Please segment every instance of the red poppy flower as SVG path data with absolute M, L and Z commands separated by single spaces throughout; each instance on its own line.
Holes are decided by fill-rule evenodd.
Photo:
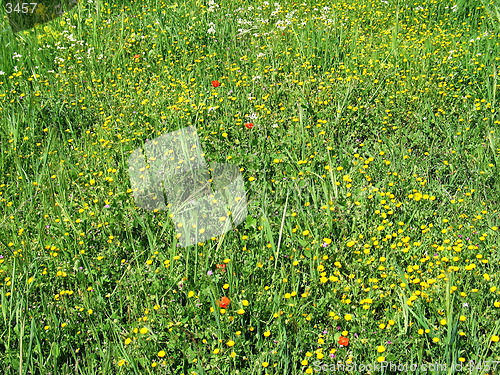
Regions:
M 220 86 L 220 82 L 217 80 L 215 80 L 211 82 L 212 86 L 214 87 L 218 87 Z
M 341 336 L 338 341 L 339 345 L 346 347 L 349 345 L 349 339 L 347 337 Z
M 221 272 L 225 272 L 226 270 L 226 264 L 216 264 L 216 269 L 220 270 Z
M 217 306 L 224 309 L 227 308 L 230 303 L 230 299 L 229 298 L 224 296 L 220 300 L 216 302 Z
M 245 127 L 249 129 L 252 129 L 254 125 L 255 124 L 248 122 L 250 123 L 245 123 Z

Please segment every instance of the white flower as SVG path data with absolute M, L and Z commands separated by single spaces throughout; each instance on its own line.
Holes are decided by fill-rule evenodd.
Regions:
M 208 5 L 208 9 L 206 9 L 210 12 L 214 12 L 219 6 L 214 0 L 209 0 Z
M 0 70 L 0 75 L 5 75 L 5 72 L 1 71 Z
M 207 33 L 212 34 L 216 33 L 215 26 L 216 25 L 212 22 L 210 22 L 209 25 L 210 26 L 208 30 L 207 29 Z

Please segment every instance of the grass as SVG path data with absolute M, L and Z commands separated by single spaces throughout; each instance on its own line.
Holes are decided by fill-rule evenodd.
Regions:
M 460 364 L 473 374 L 497 374 L 500 357 L 499 221 L 500 217 L 498 79 L 500 49 L 499 8 L 493 1 L 416 1 L 411 6 L 404 2 L 301 2 L 188 1 L 176 3 L 161 0 L 121 1 L 83 1 L 59 18 L 14 35 L 4 14 L 0 37 L 0 167 L 0 369 L 6 374 L 289 374 L 331 372 L 337 362 L 344 373 L 368 373 L 370 369 L 377 374 L 399 372 L 395 366 L 428 365 L 427 373 L 452 374 Z M 185 248 L 179 247 L 168 211 L 146 211 L 136 206 L 130 185 L 126 158 L 146 141 L 187 126 L 196 126 L 207 161 L 238 165 L 245 180 L 249 214 L 243 223 L 217 238 Z

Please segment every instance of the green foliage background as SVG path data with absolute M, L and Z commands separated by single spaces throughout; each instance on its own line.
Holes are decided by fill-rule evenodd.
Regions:
M 14 35 L 4 12 L 0 38 L 0 369 L 6 374 L 308 374 L 334 363 L 445 363 L 449 374 L 454 364 L 475 365 L 471 373 L 496 373 L 483 364 L 499 360 L 499 169 L 500 165 L 498 83 L 500 52 L 500 9 L 494 1 L 367 1 L 347 2 L 183 1 L 83 1 L 59 18 Z M 168 211 L 146 212 L 135 206 L 128 176 L 127 156 L 147 140 L 189 125 L 196 125 L 208 161 L 235 163 L 242 169 L 249 201 L 248 220 L 224 235 L 186 249 L 178 247 Z M 224 310 L 217 303 L 224 295 L 232 301 Z M 341 334 L 350 339 L 347 347 L 338 345 Z

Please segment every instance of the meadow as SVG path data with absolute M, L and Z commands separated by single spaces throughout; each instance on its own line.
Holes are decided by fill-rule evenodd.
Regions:
M 2 7 L 0 54 L 0 366 L 1 374 L 80 375 L 109 374 L 309 374 L 318 373 L 389 374 L 402 372 L 388 364 L 427 366 L 426 374 L 453 374 L 459 364 L 470 374 L 500 374 L 500 128 L 498 75 L 500 67 L 500 6 L 493 0 L 338 1 L 148 0 L 86 0 L 54 20 L 14 34 Z M 126 162 L 130 154 L 149 140 L 190 125 L 197 129 L 207 161 L 236 164 L 244 178 L 249 211 L 245 221 L 225 234 L 185 248 L 180 246 L 168 210 L 141 210 L 134 201 Z

